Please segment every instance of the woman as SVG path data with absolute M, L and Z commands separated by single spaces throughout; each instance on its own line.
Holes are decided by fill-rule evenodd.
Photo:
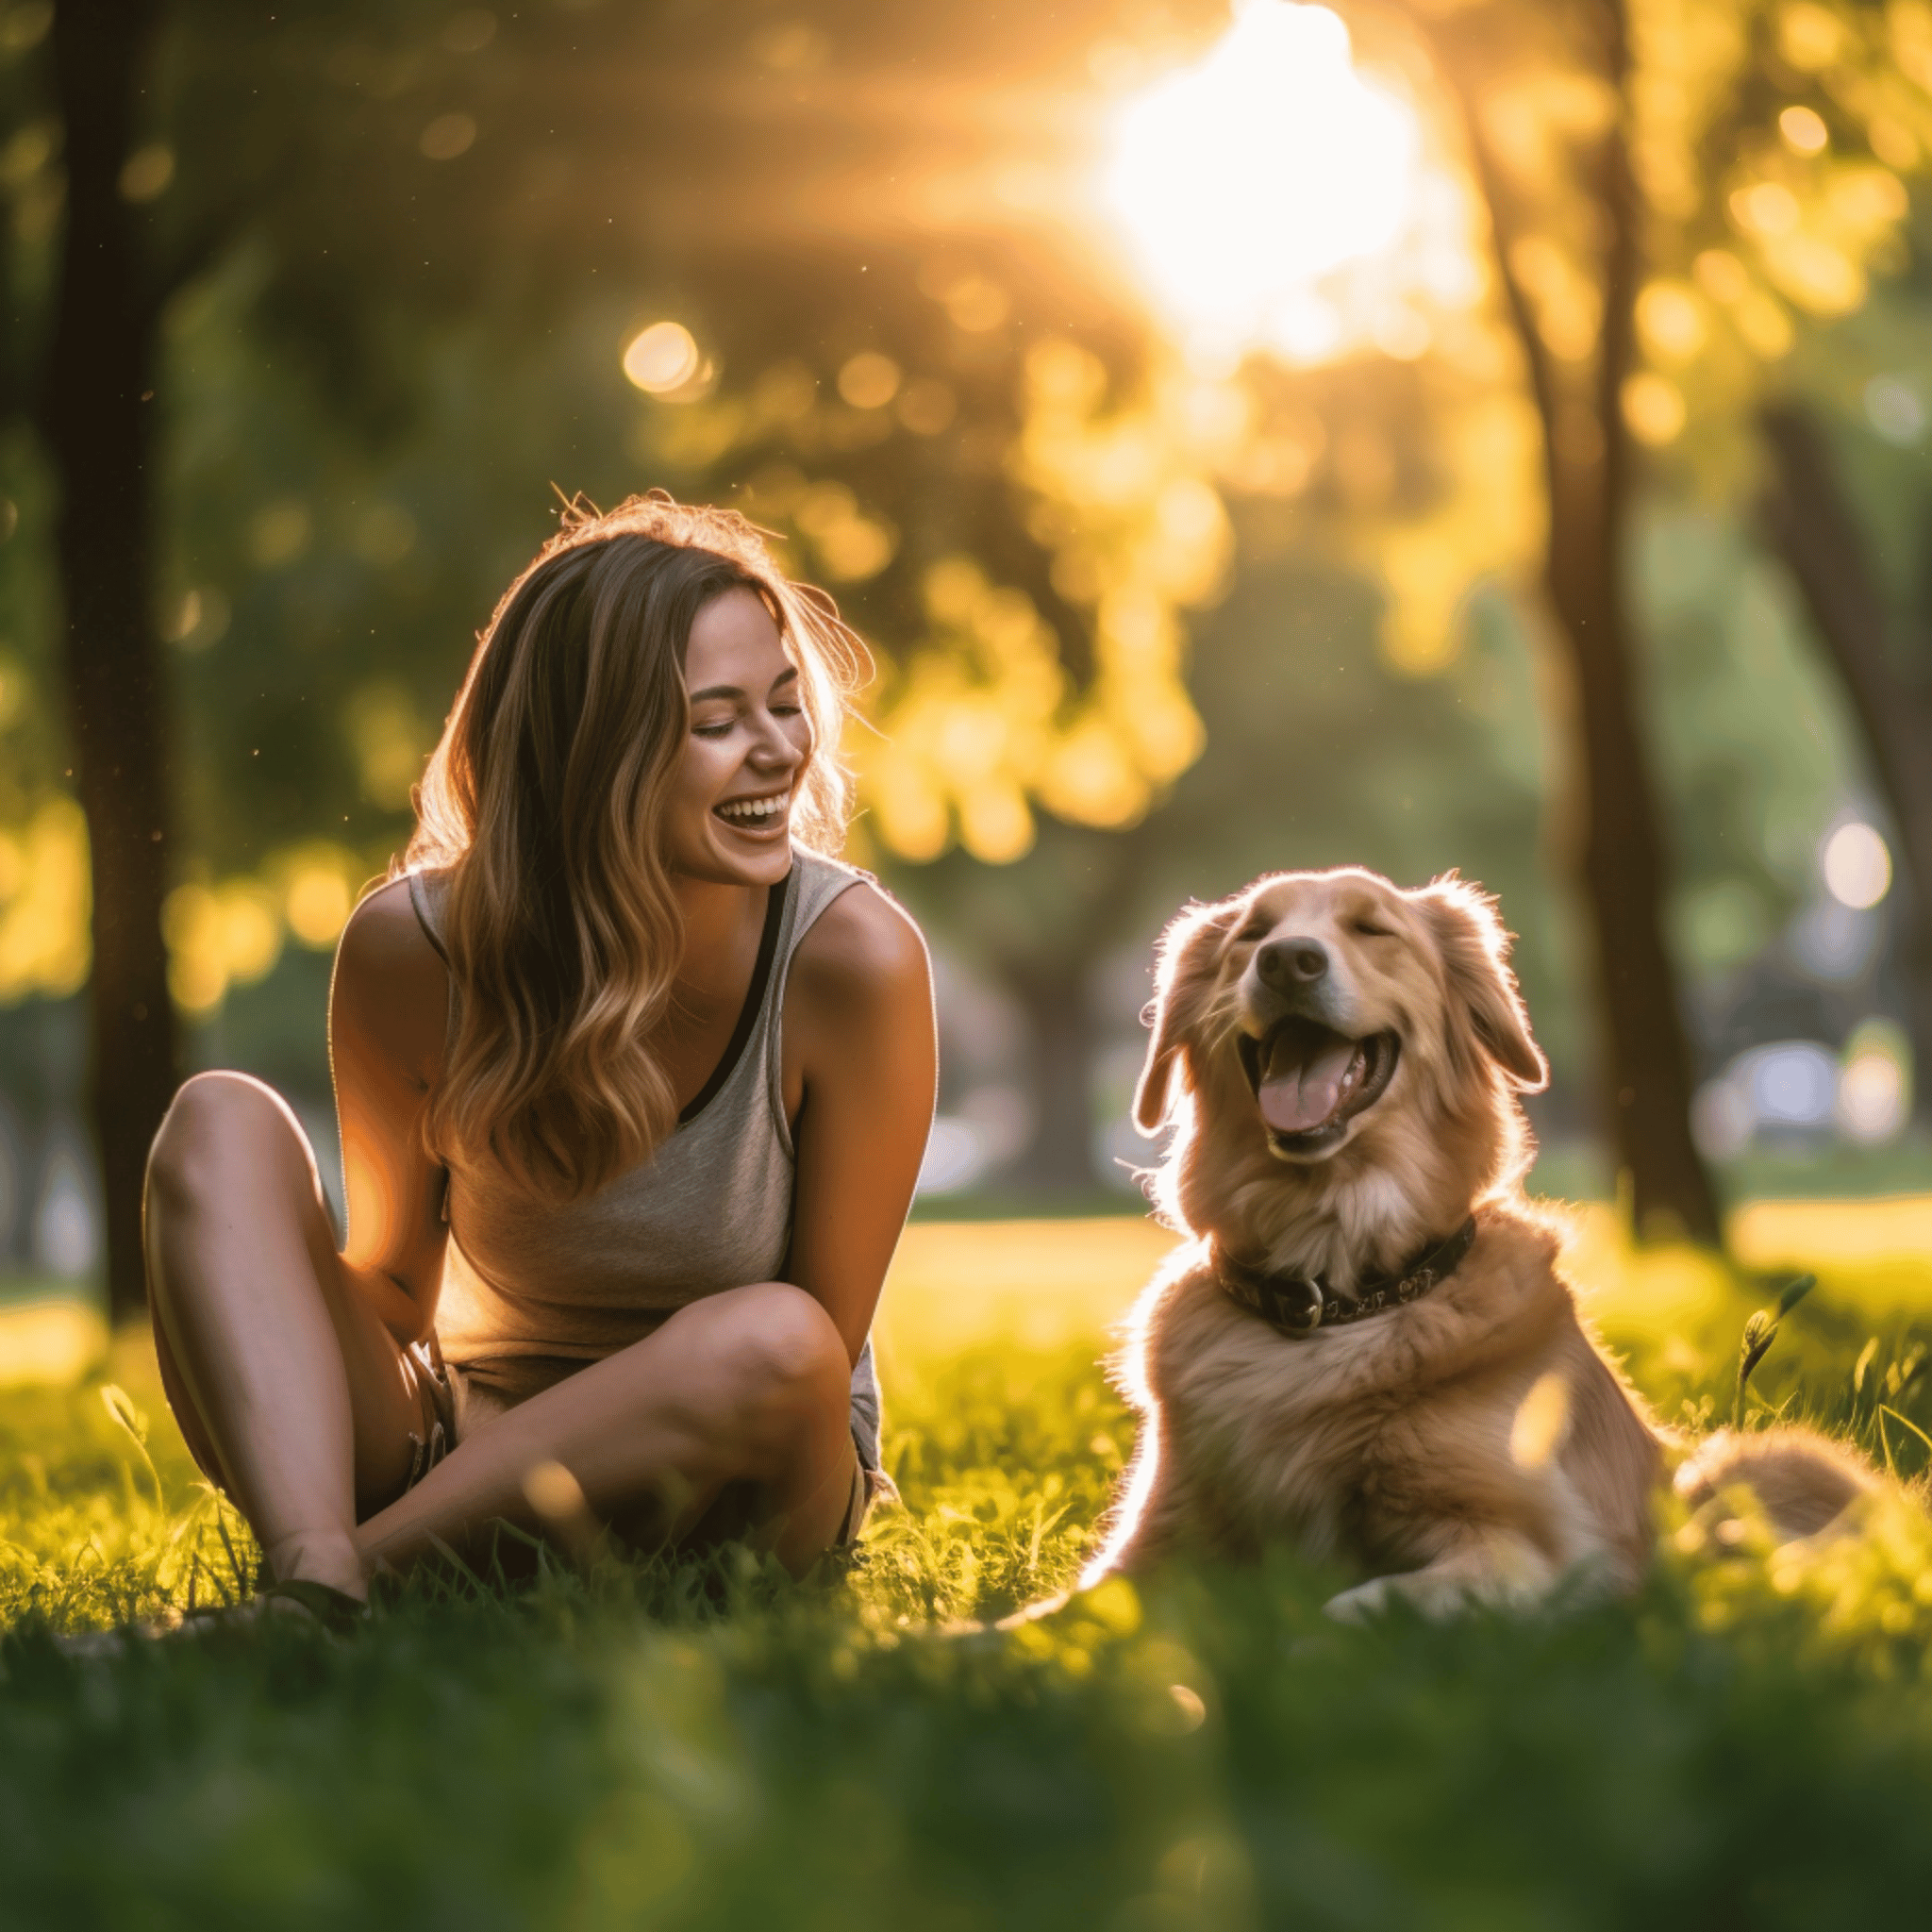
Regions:
M 376 1570 L 403 1569 L 439 1544 L 484 1555 L 500 1521 L 534 1529 L 583 1511 L 646 1544 L 747 1526 L 795 1573 L 858 1528 L 879 1476 L 878 1407 L 867 1333 L 910 1197 L 934 1104 L 935 1043 L 928 964 L 917 928 L 868 878 L 824 855 L 841 834 L 846 785 L 834 755 L 852 641 L 826 607 L 785 579 L 742 518 L 653 497 L 568 523 L 507 593 L 483 637 L 420 791 L 408 870 L 361 902 L 341 939 L 332 986 L 329 1034 L 348 1202 L 348 1243 L 336 1251 L 310 1149 L 287 1105 L 253 1078 L 213 1072 L 185 1084 L 159 1131 L 150 1163 L 145 1233 L 158 1349 L 167 1392 L 197 1462 L 249 1518 L 279 1596 L 330 1618 L 359 1607 Z

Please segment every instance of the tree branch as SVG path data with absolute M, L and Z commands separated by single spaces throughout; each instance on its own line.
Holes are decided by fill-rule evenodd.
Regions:
M 1597 375 L 1598 416 L 1604 445 L 1606 504 L 1621 504 L 1629 462 L 1629 438 L 1623 417 L 1622 391 L 1635 348 L 1634 313 L 1637 286 L 1641 272 L 1641 210 L 1629 156 L 1629 136 L 1624 118 L 1628 112 L 1629 51 L 1624 0 L 1604 0 L 1603 75 L 1615 95 L 1619 109 L 1597 155 L 1598 201 L 1610 222 L 1603 258 Z
M 1510 197 L 1498 159 L 1483 129 L 1473 86 L 1455 59 L 1441 32 L 1426 25 L 1424 34 L 1458 110 L 1473 168 L 1491 221 L 1492 255 L 1512 323 L 1524 358 L 1532 396 L 1543 425 L 1547 466 L 1554 479 L 1557 458 L 1557 381 L 1555 359 L 1541 335 L 1526 290 L 1512 264 L 1508 213 Z

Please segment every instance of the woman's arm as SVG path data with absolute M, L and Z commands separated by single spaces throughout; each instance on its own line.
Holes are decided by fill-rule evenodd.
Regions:
M 355 910 L 339 944 L 330 995 L 330 1054 L 342 1151 L 349 1224 L 342 1269 L 401 1342 L 422 1340 L 432 1328 L 447 1233 L 442 1215 L 444 1173 L 425 1149 L 421 1130 L 429 1087 L 440 1067 L 445 1041 L 449 991 L 447 969 L 422 931 L 404 881 L 396 881 L 371 895 Z
M 909 1205 L 932 1120 L 937 1080 L 937 1053 L 930 968 L 923 940 L 909 918 L 879 891 L 863 884 L 841 894 L 810 928 L 793 957 L 784 1008 L 786 1097 L 798 1150 L 793 1232 L 786 1274 L 825 1307 L 857 1362 Z

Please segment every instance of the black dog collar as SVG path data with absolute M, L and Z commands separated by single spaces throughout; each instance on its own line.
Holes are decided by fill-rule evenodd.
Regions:
M 1410 1304 L 1454 1274 L 1472 1249 L 1478 1230 L 1473 1215 L 1454 1234 L 1413 1257 L 1397 1274 L 1369 1277 L 1351 1298 L 1331 1288 L 1324 1277 L 1274 1274 L 1246 1266 L 1216 1248 L 1213 1262 L 1221 1286 L 1235 1301 L 1257 1314 L 1289 1339 L 1304 1339 L 1323 1328 L 1348 1324 Z

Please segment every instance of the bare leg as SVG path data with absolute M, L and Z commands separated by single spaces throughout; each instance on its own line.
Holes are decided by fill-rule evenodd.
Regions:
M 376 1562 L 401 1569 L 441 1542 L 478 1553 L 496 1519 L 538 1526 L 524 1483 L 538 1463 L 559 1462 L 576 1477 L 594 1516 L 674 1539 L 694 1524 L 725 1481 L 758 1483 L 765 1541 L 794 1572 L 807 1568 L 838 1533 L 850 1498 L 849 1363 L 830 1317 L 798 1288 L 771 1282 L 710 1296 L 678 1312 L 654 1335 L 507 1412 L 475 1434 L 401 1500 L 416 1437 L 425 1437 L 432 1418 L 416 1367 L 341 1268 L 309 1149 L 292 1114 L 270 1089 L 241 1074 L 215 1074 L 187 1083 L 163 1124 L 150 1164 L 146 1231 L 156 1340 L 165 1383 L 196 1459 L 249 1518 L 275 1577 L 308 1577 L 360 1596 Z
M 472 1434 L 415 1488 L 364 1523 L 358 1537 L 366 1563 L 404 1569 L 443 1541 L 462 1555 L 480 1555 L 495 1521 L 541 1528 L 525 1482 L 539 1464 L 558 1463 L 575 1478 L 593 1517 L 673 1541 L 693 1526 L 724 1482 L 748 1478 L 761 1485 L 762 1539 L 793 1573 L 803 1572 L 838 1534 L 849 1502 L 855 1454 L 849 1432 L 849 1361 L 837 1329 L 817 1301 L 788 1283 L 762 1283 L 705 1297 L 678 1311 L 657 1332 L 509 1409 Z
M 408 1478 L 412 1433 L 425 1433 L 425 1412 L 413 1363 L 341 1272 L 309 1147 L 292 1113 L 272 1090 L 242 1074 L 211 1073 L 184 1085 L 158 1133 L 149 1167 L 145 1234 L 157 1346 L 166 1385 L 196 1458 L 247 1516 L 276 1578 L 304 1577 L 362 1596 L 367 1585 L 354 1533 L 358 1511 L 393 1495 Z

